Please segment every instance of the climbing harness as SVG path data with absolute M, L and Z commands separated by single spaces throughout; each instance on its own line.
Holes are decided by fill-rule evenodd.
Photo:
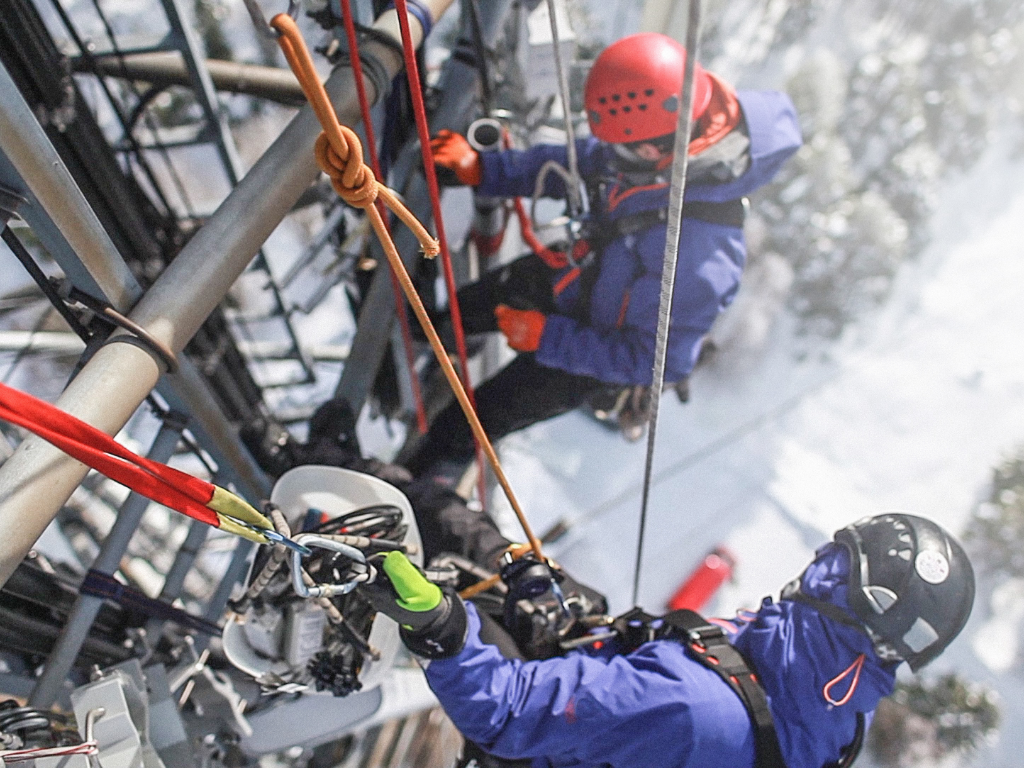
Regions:
M 241 498 L 223 488 L 169 466 L 135 454 L 98 429 L 45 402 L 0 383 L 0 419 L 21 426 L 74 458 L 113 480 L 150 499 L 204 523 L 261 544 L 281 544 L 292 549 L 298 545 L 275 532 L 272 522 Z
M 639 608 L 634 608 L 611 621 L 611 631 L 582 637 L 572 647 L 596 644 L 615 637 L 622 653 L 630 653 L 645 643 L 660 640 L 672 640 L 681 643 L 689 657 L 720 677 L 739 698 L 748 714 L 754 731 L 756 756 L 754 768 L 785 768 L 767 698 L 755 674 L 740 652 L 729 643 L 722 628 L 694 612 L 686 609 L 673 611 L 660 618 L 648 614 Z
M 702 0 L 690 0 L 686 44 L 687 53 L 683 80 L 682 105 L 678 118 L 672 167 L 670 200 L 668 210 L 665 250 L 663 263 L 651 395 L 649 403 L 649 426 L 632 595 L 633 604 L 638 602 L 645 530 L 650 494 L 659 407 L 664 381 L 676 269 L 678 258 L 680 232 L 682 224 L 689 140 L 692 130 L 692 108 L 694 97 L 695 65 L 698 57 L 702 7 Z
M 371 169 L 362 162 L 362 149 L 355 132 L 339 123 L 314 67 L 300 32 L 292 18 L 280 13 L 270 23 L 280 34 L 279 43 L 324 130 L 316 142 L 315 151 L 318 164 L 330 177 L 334 188 L 346 203 L 364 210 L 403 289 L 482 450 L 486 456 L 521 525 L 533 551 L 539 559 L 543 559 L 540 542 L 532 530 L 476 413 L 469 395 L 450 360 L 374 203 L 378 196 L 413 231 L 428 258 L 436 255 L 441 248 L 391 190 L 376 179 Z M 398 0 L 400 20 L 404 18 L 404 0 Z M 432 165 L 428 164 L 428 176 L 436 181 Z M 453 299 L 452 310 L 457 307 Z

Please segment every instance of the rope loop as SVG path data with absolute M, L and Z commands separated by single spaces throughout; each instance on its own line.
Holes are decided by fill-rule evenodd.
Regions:
M 358 148 L 359 144 L 348 143 L 344 154 L 334 147 L 327 132 L 321 132 L 314 147 L 316 161 L 323 172 L 328 175 L 335 191 L 346 203 L 356 208 L 364 209 L 373 205 L 378 196 L 379 184 L 372 170 L 362 161 L 361 152 Z M 340 126 L 342 134 L 353 132 L 345 126 Z

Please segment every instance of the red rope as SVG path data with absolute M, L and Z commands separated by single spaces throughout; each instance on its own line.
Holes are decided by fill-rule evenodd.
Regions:
M 366 92 L 359 53 L 358 42 L 349 0 L 341 0 L 344 25 L 349 46 L 350 57 L 370 159 L 370 164 L 375 176 L 383 180 L 376 144 L 369 103 Z M 415 407 L 418 431 L 422 434 L 426 433 L 428 425 L 419 379 L 416 373 L 413 352 L 413 343 L 408 316 L 398 279 L 390 265 L 388 271 L 391 281 L 409 375 Z M 386 227 L 390 232 L 389 219 L 383 200 L 377 198 L 376 204 Z
M 440 252 L 451 317 L 463 382 L 470 402 L 475 406 L 475 399 L 469 376 L 467 350 L 449 249 L 444 228 L 440 203 L 440 193 L 430 148 L 430 137 L 415 51 L 412 41 L 406 0 L 394 0 L 401 32 L 406 71 L 423 161 L 425 175 L 431 200 L 432 211 L 440 247 Z M 479 470 L 478 487 L 481 504 L 486 504 L 486 480 L 482 449 L 476 440 L 476 456 Z

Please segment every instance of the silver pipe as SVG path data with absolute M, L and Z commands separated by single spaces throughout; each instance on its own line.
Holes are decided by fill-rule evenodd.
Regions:
M 130 313 L 132 319 L 176 352 L 180 352 L 247 266 L 272 231 L 319 174 L 311 148 L 321 129 L 307 104 L 235 188 Z M 6 535 L 0 542 L 0 586 L 5 582 L 85 475 L 86 468 L 42 441 L 29 439 L 24 442 L 0 469 L 0 528 Z M 87 363 L 57 401 L 57 406 L 110 434 L 116 433 L 155 386 L 161 372 L 157 359 L 133 343 L 122 343 L 125 334 L 116 334 Z M 337 68 L 324 85 L 343 123 L 356 124 L 359 119 L 358 103 L 349 68 Z M 402 58 L 387 45 L 367 42 L 363 52 L 378 59 L 391 79 L 401 70 Z M 427 3 L 435 19 L 451 4 L 451 0 L 431 0 Z M 398 18 L 388 10 L 374 26 L 388 32 Z M 7 114 L 7 90 L 24 103 L 9 77 L 10 88 L 0 92 L 1 114 Z M 372 82 L 367 79 L 368 93 L 377 98 Z
M 105 598 L 79 594 L 29 699 L 29 706 L 46 709 L 56 701 Z M 109 575 L 116 572 L 132 538 L 151 500 L 133 491 L 123 503 L 91 569 Z M 166 417 L 147 455 L 152 460 L 163 463 L 170 459 L 180 438 L 184 423 L 182 416 L 172 413 Z
M 37 212 L 43 212 L 57 229 L 57 234 L 78 258 L 80 275 L 65 272 L 82 290 L 101 289 L 108 300 L 117 309 L 124 312 L 141 293 L 138 284 L 57 152 L 46 136 L 6 68 L 0 62 L 0 149 L 25 184 L 25 188 L 13 190 L 29 199 L 28 204 L 20 207 L 19 214 L 36 230 Z
M 305 101 L 305 96 L 294 74 L 287 69 L 212 59 L 208 59 L 205 63 L 213 84 L 217 90 L 254 96 L 290 106 L 301 106 Z M 91 61 L 78 57 L 71 62 L 75 72 L 95 72 L 106 77 L 127 78 L 164 87 L 174 85 L 191 86 L 192 82 L 184 61 L 179 52 L 173 51 L 128 54 L 122 57 L 108 55 L 92 57 Z

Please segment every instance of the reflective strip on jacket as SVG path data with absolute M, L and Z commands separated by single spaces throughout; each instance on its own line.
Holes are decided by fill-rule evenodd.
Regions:
M 509 660 L 479 639 L 479 620 L 475 608 L 469 604 L 469 636 L 465 648 L 454 658 L 432 661 L 426 669 L 427 681 L 461 733 L 496 755 L 508 758 L 532 758 L 535 768 L 751 768 L 754 763 L 754 740 L 749 718 L 739 699 L 717 675 L 689 658 L 680 643 L 672 640 L 651 641 L 628 655 L 616 655 L 608 648 L 595 652 L 574 651 L 562 657 L 538 661 Z M 819 768 L 839 757 L 841 749 L 853 740 L 857 712 L 872 713 L 880 698 L 892 692 L 895 669 L 878 661 L 866 636 L 857 630 L 834 622 L 801 603 L 765 601 L 759 612 L 724 624 L 763 682 L 788 768 Z M 845 607 L 846 551 L 829 544 L 803 576 L 804 592 Z M 841 675 L 864 654 L 855 686 L 852 674 Z M 838 679 L 829 692 L 841 705 L 830 704 L 823 695 L 824 687 Z
M 649 385 L 653 362 L 666 226 L 658 223 L 647 230 L 611 240 L 602 251 L 598 273 L 590 291 L 588 318 L 577 318 L 579 291 L 561 290 L 556 298 L 561 314 L 549 315 L 536 355 L 541 364 L 614 384 Z M 719 313 L 735 298 L 747 254 L 741 228 L 686 218 L 681 234 L 665 380 L 675 382 L 686 376 L 695 364 L 701 341 Z M 779 92 L 739 92 L 738 96 L 750 138 L 750 168 L 739 178 L 723 184 L 687 184 L 686 201 L 723 202 L 738 199 L 769 182 L 802 142 L 796 114 L 789 97 Z M 539 145 L 523 151 L 512 150 L 482 154 L 483 180 L 477 191 L 486 196 L 531 196 L 540 167 L 550 159 L 566 165 L 566 148 L 562 145 Z M 611 193 L 601 202 L 602 209 L 589 212 L 596 226 L 633 213 L 667 208 L 670 192 L 668 182 Z M 611 147 L 592 138 L 577 141 L 580 173 L 585 179 L 608 175 L 611 161 Z M 545 195 L 558 198 L 565 196 L 564 183 L 552 172 L 546 177 Z M 566 277 L 560 272 L 554 282 Z

